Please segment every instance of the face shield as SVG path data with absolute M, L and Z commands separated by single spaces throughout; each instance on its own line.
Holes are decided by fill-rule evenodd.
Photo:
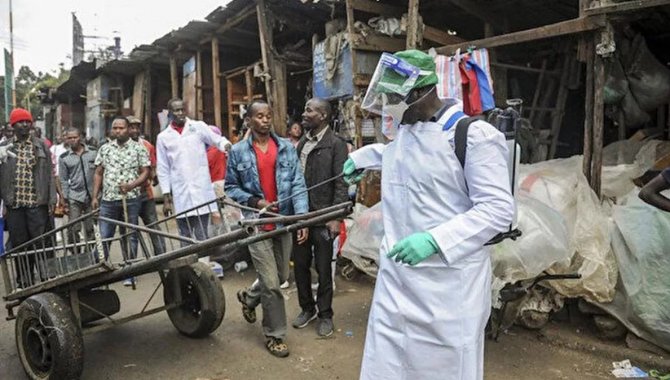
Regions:
M 419 68 L 406 62 L 406 61 L 388 53 L 382 53 L 381 57 L 375 70 L 362 103 L 361 107 L 370 112 L 380 115 L 385 114 L 394 117 L 401 116 L 408 107 L 406 100 L 410 92 L 414 87 L 421 73 Z

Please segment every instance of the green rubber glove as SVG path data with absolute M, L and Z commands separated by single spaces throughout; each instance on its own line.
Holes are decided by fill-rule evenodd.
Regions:
M 357 169 L 354 161 L 349 157 L 345 162 L 343 166 L 344 180 L 349 184 L 355 184 L 359 182 L 363 177 L 363 169 Z
M 404 263 L 413 266 L 421 262 L 432 255 L 438 253 L 439 249 L 437 244 L 432 235 L 426 232 L 419 233 L 415 233 L 403 239 L 396 243 L 387 255 L 388 258 L 393 258 L 395 255 L 395 261 Z

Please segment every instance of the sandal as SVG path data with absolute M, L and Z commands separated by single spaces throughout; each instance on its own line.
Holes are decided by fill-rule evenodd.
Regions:
M 242 304 L 242 314 L 244 318 L 247 322 L 252 324 L 256 322 L 257 319 L 255 309 L 250 308 L 245 302 L 246 298 L 246 290 L 239 290 L 237 293 L 237 297 L 238 301 Z
M 273 337 L 268 337 L 268 339 L 266 342 L 266 346 L 269 352 L 273 355 L 277 357 L 281 357 L 281 358 L 289 356 L 289 351 L 288 346 L 284 343 L 282 339 Z

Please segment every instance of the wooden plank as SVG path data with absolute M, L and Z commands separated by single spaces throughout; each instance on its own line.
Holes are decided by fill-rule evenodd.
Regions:
M 358 38 L 355 30 L 354 22 L 355 24 L 353 2 L 356 0 L 345 0 L 346 15 L 348 40 L 352 43 Z M 353 72 L 355 73 L 357 72 L 356 57 L 356 50 L 352 48 L 351 55 L 351 67 Z
M 468 41 L 468 42 L 444 46 L 436 49 L 438 54 L 448 55 L 452 55 L 459 49 L 464 50 L 472 46 L 479 48 L 491 48 L 532 41 L 595 30 L 605 26 L 605 17 L 584 17 L 535 28 L 477 40 Z
M 426 25 L 424 25 L 423 39 L 437 43 L 443 45 L 448 45 L 461 43 L 467 41 L 462 38 L 455 35 L 451 35 L 444 31 L 434 27 Z
M 172 98 L 177 98 L 178 96 L 178 81 L 177 64 L 175 56 L 171 56 L 170 59 L 170 68 L 171 90 L 171 94 Z
M 202 51 L 199 49 L 196 54 L 196 93 L 196 111 L 195 115 L 198 120 L 203 120 L 203 89 L 202 72 L 203 68 L 202 61 Z
M 383 16 L 400 18 L 405 12 L 404 8 L 388 4 L 382 3 L 377 2 L 369 0 L 351 0 L 346 3 L 353 9 L 351 10 L 356 10 Z
M 565 110 L 565 105 L 568 93 L 568 86 L 572 55 L 566 52 L 565 54 L 562 71 L 562 75 L 559 84 L 556 103 L 556 108 L 552 114 L 551 135 L 551 143 L 549 149 L 548 159 L 552 159 L 555 158 L 556 151 L 558 144 L 563 117 Z
M 215 125 L 221 129 L 222 129 L 222 120 L 221 87 L 220 69 L 219 52 L 219 47 L 218 40 L 215 36 L 211 41 L 212 57 L 212 68 L 213 88 L 214 110 L 214 117 Z
M 546 58 L 542 60 L 542 65 L 541 65 L 539 77 L 537 82 L 535 91 L 531 105 L 528 109 L 532 112 L 530 112 L 529 120 L 533 120 L 538 107 L 538 103 L 540 95 L 540 91 L 542 90 L 542 83 L 544 80 L 546 69 L 547 60 Z
M 405 40 L 391 37 L 375 35 L 370 34 L 365 37 L 356 33 L 353 45 L 355 49 L 372 51 L 389 52 L 395 52 L 405 50 Z
M 407 35 L 406 40 L 406 49 L 415 49 L 422 45 L 422 40 L 419 39 L 419 0 L 409 0 L 408 9 Z
M 592 163 L 591 186 L 600 199 L 602 195 L 601 190 L 602 181 L 601 177 L 602 173 L 603 146 L 604 126 L 604 93 L 605 77 L 604 62 L 602 57 L 595 55 L 594 62 L 594 84 L 593 125 L 593 154 Z
M 233 17 L 229 19 L 216 30 L 215 34 L 221 34 L 233 28 L 245 20 L 250 16 L 254 14 L 257 10 L 257 7 L 252 1 L 250 5 L 249 5 Z
M 253 91 L 254 79 L 253 75 L 252 70 L 251 68 L 247 68 L 244 72 L 245 77 L 245 81 L 246 95 L 247 103 L 250 103 L 253 98 Z
M 8 265 L 5 258 L 0 258 L 0 271 L 2 274 L 3 281 L 4 285 L 4 290 L 3 294 L 8 296 L 11 291 L 12 291 L 12 287 L 10 278 L 10 274 L 8 269 Z
M 147 65 L 145 72 L 145 104 L 144 123 L 145 135 L 150 137 L 151 141 L 155 141 L 155 138 L 160 130 L 160 128 L 158 128 L 156 133 L 154 133 L 152 124 L 153 118 L 153 111 L 152 84 L 151 77 L 152 73 L 151 70 L 150 65 Z
M 274 75 L 273 79 L 274 103 L 273 107 L 274 129 L 280 136 L 285 136 L 287 127 L 286 122 L 288 118 L 287 113 L 288 99 L 286 80 L 286 65 L 279 60 L 274 60 L 275 67 L 273 71 Z
M 636 11 L 652 7 L 664 6 L 665 5 L 670 5 L 670 0 L 636 0 L 632 1 L 629 1 L 595 7 L 584 9 L 583 13 L 586 15 L 595 15 L 612 13 Z
M 544 75 L 549 75 L 558 76 L 562 73 L 559 70 L 553 71 L 544 70 L 540 68 L 529 67 L 511 64 L 498 62 L 490 62 L 490 65 L 494 67 L 498 67 L 517 71 L 521 71 L 539 74 L 544 73 Z

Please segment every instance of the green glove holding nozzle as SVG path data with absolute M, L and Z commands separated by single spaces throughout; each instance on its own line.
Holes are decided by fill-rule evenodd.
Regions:
M 364 169 L 357 169 L 354 161 L 349 157 L 345 162 L 343 166 L 344 180 L 349 184 L 355 184 L 359 182 L 363 178 L 364 174 L 363 173 Z
M 430 233 L 424 232 L 419 233 L 415 233 L 403 239 L 396 243 L 387 255 L 388 258 L 393 258 L 395 255 L 395 261 L 404 263 L 413 266 L 421 262 L 430 256 L 438 252 L 439 248 L 436 242 Z

